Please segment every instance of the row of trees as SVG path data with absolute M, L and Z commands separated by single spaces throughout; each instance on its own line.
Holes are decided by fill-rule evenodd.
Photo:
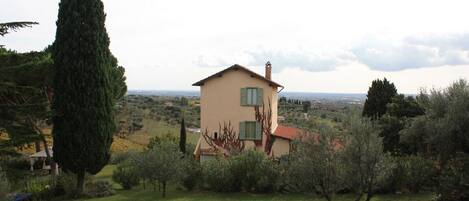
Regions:
M 193 178 L 193 175 L 198 173 L 198 164 L 190 154 L 185 154 L 181 152 L 180 148 L 173 139 L 164 138 L 153 142 L 147 151 L 132 154 L 126 159 L 119 163 L 113 174 L 113 179 L 122 185 L 124 189 L 130 189 L 141 182 L 145 185 L 150 183 L 155 191 L 157 187 L 162 189 L 162 196 L 166 197 L 166 188 L 169 181 L 181 181 L 188 189 L 192 189 L 199 178 Z
M 399 95 L 393 84 L 385 80 L 375 80 L 370 88 L 363 112 L 364 116 L 370 117 L 379 125 L 382 130 L 380 134 L 383 138 L 384 151 L 396 156 L 406 156 L 411 157 L 417 155 L 422 156 L 427 160 L 432 161 L 437 170 L 435 178 L 437 182 L 434 186 L 439 195 L 439 200 L 465 200 L 469 198 L 468 184 L 469 179 L 465 176 L 469 170 L 469 127 L 467 123 L 469 119 L 469 83 L 465 80 L 458 80 L 445 89 L 422 90 L 416 97 Z
M 305 191 L 317 193 L 330 201 L 335 193 L 345 190 L 351 191 L 356 194 L 356 200 L 360 200 L 365 194 L 368 201 L 372 198 L 377 188 L 389 174 L 390 160 L 390 156 L 384 153 L 378 128 L 368 118 L 362 118 L 355 114 L 351 114 L 351 118 L 346 122 L 346 133 L 342 133 L 327 126 L 323 126 L 320 130 L 320 134 L 298 143 L 289 160 L 290 164 L 289 170 L 290 178 L 295 179 L 291 182 Z

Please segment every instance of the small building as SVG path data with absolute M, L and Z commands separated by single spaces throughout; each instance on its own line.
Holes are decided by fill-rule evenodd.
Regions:
M 47 154 L 45 150 L 44 150 L 37 152 L 29 156 L 30 160 L 30 171 L 34 171 L 34 165 L 36 161 L 40 161 L 42 162 L 42 166 L 41 169 L 46 170 L 53 170 L 56 172 L 53 174 L 57 175 L 58 173 L 58 168 L 57 163 L 53 163 L 52 165 L 55 165 L 55 167 L 51 168 L 51 164 L 47 164 L 46 165 Z M 53 157 L 53 152 L 52 148 L 47 148 L 49 149 L 48 151 L 50 155 L 50 157 Z M 48 161 L 49 163 L 51 162 L 49 161 Z
M 236 64 L 212 75 L 193 84 L 193 86 L 198 86 L 200 89 L 201 129 L 202 133 L 198 141 L 194 154 L 202 160 L 206 158 L 210 158 L 214 155 L 213 144 L 207 141 L 207 135 L 211 140 L 215 140 L 221 135 L 222 125 L 230 125 L 232 130 L 236 135 L 237 140 L 242 141 L 245 149 L 254 149 L 264 151 L 275 158 L 290 152 L 290 142 L 301 134 L 299 129 L 278 125 L 278 116 L 277 112 L 278 104 L 278 93 L 285 87 L 273 81 L 271 75 L 272 67 L 269 61 L 265 66 L 265 75 L 263 76 L 256 73 L 243 66 Z M 264 112 L 264 118 L 259 118 L 259 111 Z M 261 123 L 259 119 L 264 119 Z

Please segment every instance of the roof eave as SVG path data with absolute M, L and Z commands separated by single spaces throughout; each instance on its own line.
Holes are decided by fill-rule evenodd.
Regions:
M 251 74 L 252 77 L 256 77 L 264 81 L 268 82 L 270 86 L 279 87 L 283 88 L 283 86 L 258 74 L 252 71 L 245 67 L 238 64 L 235 64 L 225 69 L 212 75 L 205 78 L 191 85 L 194 86 L 203 86 L 205 82 L 206 81 L 215 77 L 221 77 L 223 73 L 229 70 L 236 70 L 241 69 Z

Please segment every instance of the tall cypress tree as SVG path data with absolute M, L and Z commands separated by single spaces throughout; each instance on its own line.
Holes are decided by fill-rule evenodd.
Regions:
M 109 48 L 109 39 L 105 27 L 105 16 L 103 3 L 99 0 L 60 0 L 57 24 L 56 38 L 53 48 L 54 67 L 56 71 L 54 79 L 54 98 L 53 103 L 54 115 L 53 119 L 54 153 L 54 158 L 64 170 L 74 172 L 77 176 L 77 192 L 82 194 L 83 190 L 85 173 L 96 174 L 106 165 L 110 157 L 110 146 L 112 142 L 112 136 L 115 128 L 112 111 L 114 102 L 112 90 L 111 55 Z
M 179 146 L 181 152 L 185 154 L 186 152 L 186 131 L 184 118 L 182 118 L 180 131 Z
M 373 81 L 371 86 L 368 91 L 367 98 L 365 102 L 362 115 L 374 119 L 378 119 L 386 113 L 387 108 L 387 104 L 392 102 L 393 97 L 397 96 L 397 90 L 394 84 L 390 82 L 385 78 L 383 80 L 377 79 Z

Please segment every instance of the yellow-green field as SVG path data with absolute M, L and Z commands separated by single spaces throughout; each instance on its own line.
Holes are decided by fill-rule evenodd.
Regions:
M 180 130 L 179 125 L 169 125 L 168 123 L 161 121 L 157 121 L 153 119 L 144 118 L 143 123 L 144 127 L 140 130 L 124 138 L 115 137 L 112 149 L 114 152 L 118 152 L 130 150 L 142 150 L 148 143 L 151 138 L 157 136 L 162 136 L 168 134 L 168 133 L 175 136 L 179 136 Z M 196 144 L 199 137 L 199 134 L 192 133 L 187 131 L 187 144 Z

